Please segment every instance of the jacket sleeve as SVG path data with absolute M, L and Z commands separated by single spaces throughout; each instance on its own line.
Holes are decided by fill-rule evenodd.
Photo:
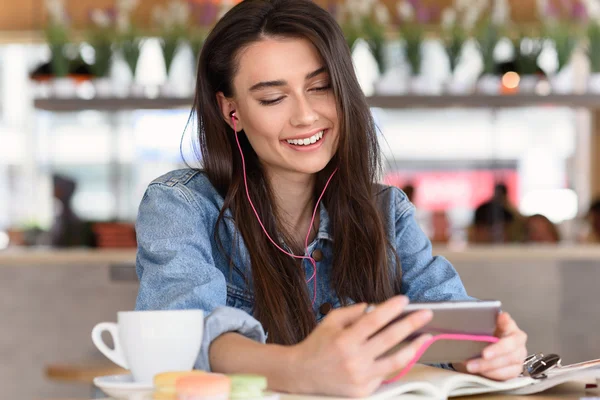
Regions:
M 210 371 L 209 348 L 212 341 L 222 334 L 228 332 L 237 332 L 256 341 L 264 343 L 267 338 L 260 323 L 249 314 L 241 310 L 226 306 L 227 296 L 227 288 L 225 276 L 214 264 L 211 244 L 214 227 L 207 223 L 208 213 L 207 206 L 194 199 L 187 187 L 179 184 L 173 186 L 155 183 L 148 187 L 140 205 L 136 226 L 138 245 L 136 264 L 136 269 L 140 284 L 135 310 L 202 309 L 205 314 L 204 329 L 201 349 L 194 368 Z
M 475 300 L 467 294 L 459 275 L 448 260 L 440 256 L 433 256 L 431 242 L 421 229 L 415 218 L 415 208 L 404 193 L 397 188 L 393 188 L 395 209 L 395 226 L 396 250 L 401 262 L 402 276 L 402 293 L 408 296 L 411 302 L 433 302 L 462 300 L 464 301 Z

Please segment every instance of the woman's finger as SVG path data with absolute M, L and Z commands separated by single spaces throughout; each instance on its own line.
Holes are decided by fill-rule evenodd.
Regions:
M 522 365 L 512 365 L 506 367 L 485 372 L 480 374 L 487 378 L 500 381 L 504 381 L 510 379 L 518 377 L 522 371 Z
M 522 331 L 518 330 L 514 332 L 510 334 L 512 335 L 503 337 L 496 343 L 492 344 L 488 346 L 483 350 L 482 355 L 483 359 L 487 360 L 495 358 L 504 355 L 512 353 L 514 350 L 525 346 L 527 339 L 527 335 Z
M 405 296 L 396 296 L 378 305 L 370 312 L 361 317 L 353 326 L 349 328 L 347 333 L 353 337 L 358 342 L 366 342 L 368 339 L 387 325 L 400 315 L 408 303 L 408 298 Z
M 512 318 L 509 313 L 503 312 L 498 315 L 497 319 L 496 324 L 495 336 L 500 337 L 510 335 L 512 332 L 520 330 L 519 329 L 516 323 Z
M 382 376 L 388 379 L 404 369 L 415 357 L 418 352 L 421 348 L 432 336 L 428 334 L 424 334 L 419 337 L 397 352 L 376 361 L 370 372 L 375 376 Z
M 522 368 L 523 362 L 526 355 L 526 349 L 524 348 L 515 349 L 512 353 L 506 354 L 489 360 L 481 359 L 468 361 L 466 365 L 467 371 L 471 373 L 483 373 L 516 365 Z
M 368 340 L 363 349 L 364 353 L 371 355 L 376 359 L 397 345 L 413 333 L 424 326 L 431 321 L 433 313 L 429 310 L 422 310 L 408 315 L 399 321 L 392 324 L 376 335 Z

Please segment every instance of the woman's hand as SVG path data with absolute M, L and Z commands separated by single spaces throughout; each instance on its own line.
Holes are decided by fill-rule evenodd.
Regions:
M 507 380 L 519 376 L 523 369 L 523 363 L 527 353 L 526 347 L 527 335 L 517 325 L 507 312 L 502 312 L 497 319 L 497 326 L 495 334 L 500 340 L 496 343 L 489 345 L 484 349 L 482 358 L 471 360 L 463 364 L 456 364 L 455 368 L 461 372 L 467 372 L 480 375 L 484 377 L 496 380 Z
M 292 347 L 291 369 L 295 375 L 293 385 L 299 385 L 289 389 L 299 393 L 313 393 L 351 397 L 365 397 L 375 391 L 390 374 L 405 367 L 430 335 L 423 335 L 399 351 L 382 358 L 380 356 L 395 346 L 412 333 L 426 324 L 432 319 L 432 313 L 427 310 L 412 313 L 379 333 L 382 328 L 400 315 L 409 300 L 404 296 L 397 296 L 379 305 L 369 313 L 365 314 L 366 304 L 360 304 L 333 310 L 304 341 Z

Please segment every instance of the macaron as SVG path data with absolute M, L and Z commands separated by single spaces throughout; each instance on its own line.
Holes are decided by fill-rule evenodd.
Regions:
M 231 387 L 230 400 L 254 400 L 263 399 L 264 392 L 267 388 L 267 380 L 265 376 L 254 375 L 234 374 L 229 376 L 231 380 Z
M 153 400 L 177 400 L 176 385 L 176 381 L 183 377 L 204 375 L 206 372 L 198 370 L 192 371 L 174 371 L 166 372 L 155 375 L 153 380 L 154 388 Z
M 213 373 L 207 373 L 200 375 L 183 377 L 176 380 L 176 386 L 177 398 L 180 400 L 228 400 L 230 392 L 231 386 L 230 378 L 226 375 Z

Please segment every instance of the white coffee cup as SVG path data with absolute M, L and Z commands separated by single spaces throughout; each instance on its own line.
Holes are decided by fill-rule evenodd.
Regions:
M 166 310 L 164 311 L 126 311 L 118 312 L 118 323 L 103 322 L 96 325 L 92 331 L 92 339 L 97 348 L 109 359 L 123 368 L 130 370 L 136 382 L 152 382 L 154 375 L 168 371 L 182 371 L 191 370 L 198 356 L 201 345 L 203 330 L 203 310 Z M 114 351 L 106 345 L 101 336 L 104 331 L 108 331 L 111 335 L 114 343 Z

